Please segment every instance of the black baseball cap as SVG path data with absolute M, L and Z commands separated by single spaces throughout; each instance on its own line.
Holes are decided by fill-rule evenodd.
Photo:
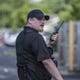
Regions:
M 30 18 L 38 18 L 36 19 L 40 20 L 44 18 L 45 20 L 49 20 L 49 15 L 45 15 L 42 11 L 38 9 L 35 9 L 33 10 L 28 13 L 27 20 Z

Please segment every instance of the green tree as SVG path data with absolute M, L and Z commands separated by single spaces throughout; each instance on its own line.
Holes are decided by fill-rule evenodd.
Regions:
M 70 0 L 69 4 L 73 7 L 73 12 L 71 13 L 72 15 L 72 19 L 75 20 L 80 20 L 80 1 L 78 0 Z
M 79 20 L 80 18 L 79 13 L 80 15 L 80 1 L 78 0 L 42 0 L 41 2 L 37 3 L 35 3 L 31 0 L 18 0 L 20 1 L 16 0 L 0 0 L 0 27 L 13 27 L 11 28 L 15 29 L 19 27 L 23 27 L 21 26 L 25 25 L 26 21 L 26 19 L 28 12 L 32 9 L 38 8 L 42 10 L 46 13 L 50 15 L 58 14 L 60 17 L 60 18 L 66 20 L 64 21 L 75 20 Z
M 0 26 L 5 27 L 6 25 L 6 27 L 10 26 L 9 21 L 10 23 L 10 15 L 12 12 L 12 10 L 10 6 L 6 4 L 2 4 L 4 5 L 0 5 Z

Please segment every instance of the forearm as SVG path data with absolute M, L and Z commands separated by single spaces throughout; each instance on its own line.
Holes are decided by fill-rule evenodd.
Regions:
M 50 74 L 56 78 L 56 80 L 63 80 L 63 79 L 60 74 L 57 68 L 54 63 L 51 59 L 46 59 L 48 60 L 44 60 L 43 63 L 46 68 L 49 72 Z

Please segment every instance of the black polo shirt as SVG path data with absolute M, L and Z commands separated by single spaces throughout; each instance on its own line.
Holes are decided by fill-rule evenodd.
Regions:
M 47 59 L 51 58 L 51 54 L 50 54 L 45 42 L 42 36 L 34 29 L 27 26 L 28 27 L 24 27 L 24 29 L 19 35 L 16 40 L 16 50 L 17 60 L 17 64 L 18 66 L 22 66 L 22 65 L 26 66 L 27 70 L 31 70 L 29 72 L 29 74 L 31 74 L 36 77 L 38 79 L 35 79 L 35 80 L 39 79 L 37 80 L 50 80 L 48 78 L 52 77 L 51 76 L 46 69 L 42 63 L 42 61 Z M 31 75 L 29 76 L 33 77 Z

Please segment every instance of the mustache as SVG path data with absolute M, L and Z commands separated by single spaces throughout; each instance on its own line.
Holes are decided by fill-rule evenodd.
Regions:
M 44 26 L 44 23 L 40 25 L 40 26 Z

